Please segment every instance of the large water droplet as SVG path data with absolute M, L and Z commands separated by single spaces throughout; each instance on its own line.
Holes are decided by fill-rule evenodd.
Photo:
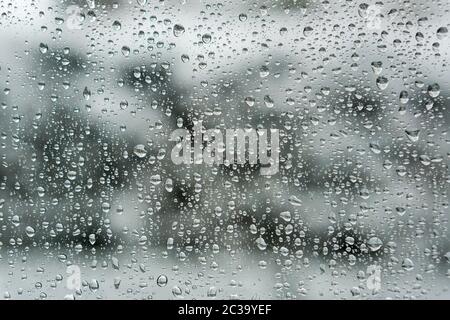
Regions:
M 202 37 L 202 42 L 206 44 L 210 43 L 212 38 L 210 34 L 204 34 Z
M 420 130 L 405 130 L 405 132 L 408 138 L 411 142 L 417 142 L 419 139 Z
M 133 152 L 136 156 L 140 158 L 144 158 L 147 154 L 147 150 L 146 150 L 144 145 L 143 144 L 139 144 L 134 147 Z
M 389 81 L 386 77 L 382 76 L 381 76 L 376 79 L 376 83 L 377 87 L 381 90 L 385 90 L 388 86 L 389 85 Z
M 436 34 L 438 38 L 439 39 L 443 39 L 447 37 L 448 35 L 448 31 L 447 27 L 441 27 L 437 30 Z
M 291 195 L 288 199 L 289 203 L 294 206 L 300 206 L 302 205 L 302 201 L 294 195 Z
M 308 26 L 304 28 L 303 31 L 303 35 L 306 37 L 310 36 L 313 32 L 313 28 L 309 26 Z
M 266 250 L 267 246 L 267 244 L 263 238 L 262 237 L 258 237 L 255 242 L 256 242 L 258 248 L 262 251 Z
M 175 37 L 178 37 L 185 33 L 185 29 L 184 26 L 183 26 L 179 24 L 175 24 L 173 28 L 173 33 Z
M 430 96 L 434 98 L 438 97 L 440 94 L 440 88 L 439 84 L 435 83 L 430 85 L 429 84 L 427 91 Z
M 377 251 L 381 248 L 383 244 L 381 240 L 377 237 L 372 237 L 368 240 L 367 244 L 369 248 L 372 252 L 376 252 Z
M 32 237 L 34 237 L 35 233 L 35 231 L 33 227 L 29 226 L 27 226 L 25 231 L 26 231 L 27 236 L 31 238 Z
M 414 264 L 412 260 L 408 258 L 404 258 L 406 259 L 403 259 L 402 264 L 402 268 L 407 271 L 410 271 L 414 269 Z
M 280 216 L 284 221 L 289 222 L 290 222 L 291 218 L 291 213 L 288 211 L 283 211 L 285 212 L 281 212 L 280 215 Z

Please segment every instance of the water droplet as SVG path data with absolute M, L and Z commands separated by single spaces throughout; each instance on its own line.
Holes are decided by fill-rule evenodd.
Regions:
M 176 297 L 181 297 L 182 293 L 182 289 L 178 286 L 174 286 L 172 289 L 172 294 Z
M 34 237 L 35 233 L 35 231 L 33 227 L 29 226 L 27 226 L 25 231 L 26 231 L 27 236 L 31 238 L 32 237 Z
M 263 78 L 267 77 L 270 74 L 269 69 L 267 66 L 262 66 L 260 69 L 260 77 Z
M 121 24 L 119 21 L 115 20 L 112 25 L 115 30 L 120 30 L 122 25 Z
M 182 54 L 181 57 L 181 61 L 184 63 L 186 63 L 190 61 L 189 55 L 186 54 Z
M 114 287 L 115 289 L 119 289 L 121 283 L 121 279 L 119 277 L 115 277 L 113 281 Z
M 99 283 L 96 279 L 92 279 L 89 283 L 88 285 L 90 290 L 95 293 L 99 288 L 100 287 Z
M 210 287 L 207 292 L 207 297 L 212 298 L 217 296 L 217 288 L 215 287 Z
M 448 35 L 448 31 L 447 27 L 441 27 L 437 30 L 436 34 L 438 38 L 439 39 L 443 39 L 447 37 Z
M 408 258 L 404 258 L 406 259 L 403 259 L 402 264 L 402 268 L 407 271 L 410 271 L 414 269 L 414 264 L 412 260 Z
M 124 110 L 128 108 L 128 101 L 124 100 L 125 101 L 121 101 L 120 104 L 120 109 Z
M 359 16 L 363 18 L 367 18 L 369 14 L 369 12 L 368 14 L 369 5 L 365 3 L 361 3 L 358 8 L 358 12 Z
M 127 57 L 129 56 L 131 51 L 129 47 L 127 46 L 122 46 L 121 51 L 124 56 Z
M 92 245 L 94 245 L 96 241 L 96 237 L 95 234 L 90 234 L 89 237 L 89 243 Z
M 374 143 L 370 143 L 369 146 L 371 151 L 375 154 L 379 154 L 381 153 L 381 149 L 378 144 Z
M 306 37 L 310 36 L 313 32 L 313 28 L 309 26 L 308 26 L 304 28 L 303 31 L 303 35 Z
M 210 43 L 212 39 L 211 35 L 209 34 L 204 34 L 202 37 L 202 42 L 206 44 Z
M 161 175 L 157 174 L 155 175 L 150 176 L 150 183 L 154 185 L 159 185 L 162 181 Z
M 382 66 L 382 62 L 380 61 L 375 61 L 371 63 L 371 65 L 373 72 L 377 75 L 379 75 L 382 71 L 383 70 Z
M 407 174 L 407 170 L 405 166 L 401 165 L 400 165 L 396 168 L 396 172 L 398 176 L 403 177 Z
M 418 32 L 417 32 L 415 36 L 415 38 L 417 42 L 421 42 L 424 41 L 424 37 L 425 38 L 423 34 L 424 33 Z
M 85 100 L 89 100 L 91 96 L 91 92 L 86 86 L 83 91 L 83 96 Z
M 290 222 L 291 218 L 291 213 L 288 211 L 283 211 L 285 212 L 281 212 L 280 215 L 280 216 L 284 221 L 289 222 Z
M 173 190 L 173 180 L 171 178 L 167 178 L 165 184 L 165 188 L 167 192 L 172 192 Z
M 264 103 L 267 108 L 273 108 L 274 104 L 274 102 L 272 98 L 268 95 L 265 95 L 264 98 Z
M 254 106 L 255 102 L 255 99 L 252 97 L 246 97 L 244 100 L 245 103 L 250 107 Z
M 401 91 L 400 94 L 399 98 L 400 102 L 400 103 L 405 104 L 409 101 L 409 96 L 407 91 Z
M 405 130 L 405 132 L 408 138 L 411 142 L 417 142 L 419 139 L 420 130 Z
M 294 195 L 291 195 L 288 199 L 289 203 L 294 206 L 300 206 L 302 205 L 302 201 Z
M 40 43 L 39 49 L 42 54 L 45 54 L 48 50 L 48 46 L 45 44 L 44 43 Z
M 399 216 L 403 216 L 406 212 L 406 211 L 405 207 L 396 207 L 396 211 Z
M 262 251 L 266 250 L 267 246 L 267 244 L 263 238 L 262 237 L 258 237 L 255 242 L 256 242 L 258 249 Z
M 144 145 L 140 144 L 139 144 L 134 147 L 133 152 L 136 156 L 140 158 L 144 158 L 147 154 L 147 150 L 146 150 Z
M 108 213 L 110 210 L 111 206 L 109 202 L 103 202 L 101 206 L 102 207 L 102 211 L 105 213 Z
M 243 13 L 239 14 L 239 19 L 242 23 L 243 22 L 247 20 L 247 15 Z
M 175 37 L 179 37 L 185 33 L 185 29 L 184 26 L 183 26 L 179 24 L 175 24 L 173 28 L 173 33 Z
M 383 244 L 381 240 L 377 237 L 372 237 L 368 240 L 367 244 L 369 248 L 372 252 L 376 252 L 377 251 L 381 248 Z
M 14 215 L 11 220 L 12 224 L 16 227 L 18 227 L 20 224 L 20 217 L 18 215 Z
M 114 269 L 119 270 L 119 261 L 116 257 L 112 257 L 111 260 L 112 260 L 112 264 Z
M 427 91 L 429 95 L 433 98 L 435 98 L 439 96 L 440 94 L 440 88 L 439 84 L 435 83 L 428 86 L 428 90 Z
M 448 252 L 444 255 L 444 258 L 446 259 L 447 263 L 450 263 L 450 251 Z
M 377 87 L 381 90 L 385 90 L 388 86 L 389 84 L 389 80 L 385 77 L 381 76 L 376 79 L 376 83 Z
M 165 287 L 167 285 L 168 281 L 168 280 L 167 276 L 162 274 L 163 275 L 159 275 L 157 279 L 157 285 L 160 287 Z

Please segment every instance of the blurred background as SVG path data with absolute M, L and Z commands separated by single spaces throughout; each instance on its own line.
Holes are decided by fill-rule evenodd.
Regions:
M 257 1 L 151 0 L 0 1 L 0 299 L 450 299 L 449 176 L 450 145 L 449 124 L 449 2 L 445 0 L 326 1 L 286 0 Z M 175 142 L 169 141 L 170 132 L 178 128 L 191 129 L 200 120 L 205 129 L 271 128 L 280 130 L 280 172 L 274 176 L 261 176 L 259 166 L 174 165 L 169 157 Z M 79 266 L 81 285 L 77 290 L 69 285 L 68 266 Z

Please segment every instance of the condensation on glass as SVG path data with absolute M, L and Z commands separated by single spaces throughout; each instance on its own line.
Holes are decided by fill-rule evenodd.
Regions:
M 450 138 L 449 28 L 450 4 L 447 0 L 320 1 L 300 0 L 247 1 L 125 0 L 22 1 L 0 0 L 0 299 L 318 299 L 419 299 L 450 298 L 449 182 Z

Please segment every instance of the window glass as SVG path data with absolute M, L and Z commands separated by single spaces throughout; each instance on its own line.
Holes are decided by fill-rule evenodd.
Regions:
M 450 270 L 449 208 L 450 117 L 449 112 L 449 1 L 416 0 L 331 0 L 213 1 L 205 0 L 40 0 L 22 1 L 0 0 L 0 299 L 410 299 L 449 298 Z

